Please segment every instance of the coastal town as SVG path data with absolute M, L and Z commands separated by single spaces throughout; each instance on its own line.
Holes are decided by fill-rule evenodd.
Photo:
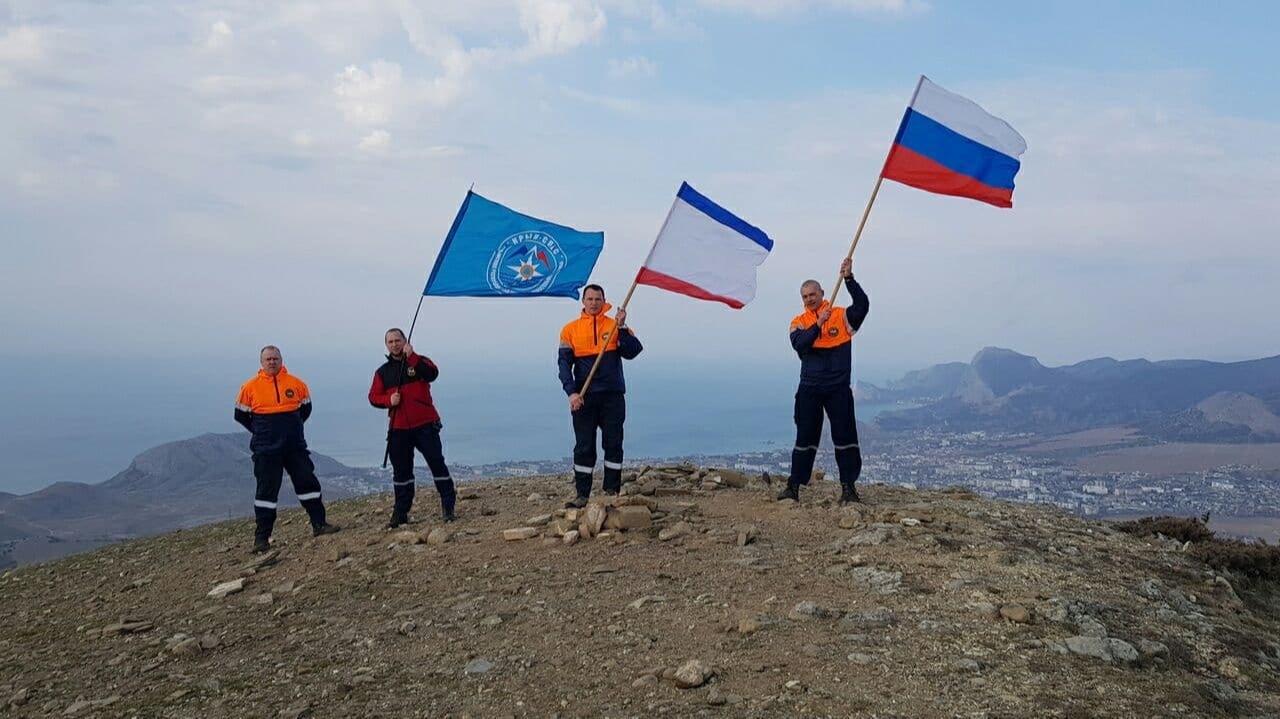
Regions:
M 1276 481 L 1278 473 L 1247 465 L 1226 464 L 1207 470 L 1178 473 L 1133 471 L 1105 472 L 1082 470 L 1071 457 L 1053 453 L 1031 453 L 1009 448 L 1026 444 L 1034 437 L 1024 433 L 1011 433 L 918 431 L 899 433 L 873 442 L 875 451 L 864 449 L 864 464 L 861 481 L 924 489 L 963 486 L 985 496 L 1019 502 L 1049 504 L 1084 517 L 1163 514 L 1199 515 L 1207 512 L 1222 516 L 1280 514 L 1280 482 Z M 732 454 L 705 454 L 676 457 L 627 459 L 628 466 L 688 462 L 704 466 L 725 466 L 752 473 L 769 473 L 772 478 L 784 479 L 790 467 L 790 447 Z M 568 459 L 536 461 L 513 461 L 462 468 L 454 473 L 459 477 L 494 478 L 564 473 Z M 815 468 L 829 474 L 835 471 L 834 455 L 824 439 Z

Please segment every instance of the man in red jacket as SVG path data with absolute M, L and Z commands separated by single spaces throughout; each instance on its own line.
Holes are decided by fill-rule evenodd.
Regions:
M 416 354 L 401 329 L 393 328 L 384 333 L 384 342 L 388 351 L 387 360 L 375 373 L 369 395 L 372 406 L 389 410 L 390 421 L 388 454 L 393 467 L 394 505 L 388 528 L 395 528 L 407 523 L 415 492 L 413 465 L 415 449 L 423 455 L 433 476 L 440 498 L 443 518 L 446 522 L 455 520 L 456 491 L 443 455 L 440 433 L 442 428 L 440 416 L 433 403 L 429 384 L 439 376 L 439 369 L 430 359 Z

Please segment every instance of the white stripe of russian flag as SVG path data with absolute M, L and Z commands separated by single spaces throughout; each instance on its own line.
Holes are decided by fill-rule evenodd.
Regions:
M 774 243 L 766 234 L 699 193 L 686 183 L 682 183 L 672 208 L 637 278 L 637 282 L 704 300 L 720 301 L 738 310 L 755 297 L 756 289 L 756 269 L 767 257 Z

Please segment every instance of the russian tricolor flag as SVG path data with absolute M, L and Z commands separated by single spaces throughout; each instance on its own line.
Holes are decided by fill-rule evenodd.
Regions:
M 905 114 L 882 172 L 882 177 L 930 192 L 971 198 L 1000 207 L 1011 208 L 1015 176 L 1020 167 L 1019 157 L 1028 149 L 1024 138 L 1006 122 L 988 113 L 976 103 L 941 88 L 923 76 L 915 96 Z
M 696 191 L 686 183 L 682 183 L 674 203 L 652 248 L 637 277 L 636 282 L 704 300 L 720 301 L 738 310 L 755 297 L 756 289 L 756 268 L 767 258 L 774 242 L 764 233 Z

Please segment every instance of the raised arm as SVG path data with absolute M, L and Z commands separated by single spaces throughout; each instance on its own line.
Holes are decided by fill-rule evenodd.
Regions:
M 851 302 L 845 313 L 848 328 L 851 333 L 859 330 L 869 312 L 869 298 L 858 282 L 850 274 L 845 277 L 845 285 L 851 298 Z
M 620 356 L 624 359 L 628 360 L 633 359 L 641 353 L 643 347 L 639 339 L 629 327 L 621 326 L 618 330 L 618 351 Z

